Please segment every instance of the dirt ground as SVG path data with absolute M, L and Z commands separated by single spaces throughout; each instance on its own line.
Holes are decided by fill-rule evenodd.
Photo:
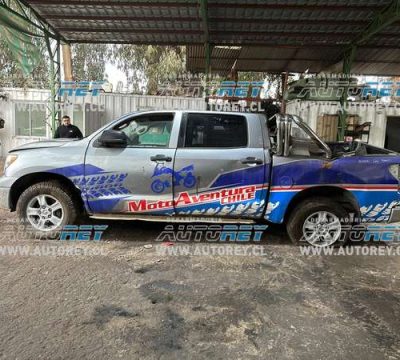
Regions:
M 265 256 L 164 256 L 157 253 L 155 240 L 166 224 L 110 221 L 103 241 L 71 244 L 82 249 L 102 249 L 102 254 L 85 254 L 73 256 L 0 255 L 0 359 L 314 359 L 400 359 L 400 258 L 371 256 L 301 256 L 298 247 L 292 246 L 281 229 L 266 230 L 262 243 Z M 43 240 L 23 240 L 12 237 L 7 227 L 14 216 L 0 211 L 0 246 L 28 245 L 33 246 L 64 246 L 66 242 Z M 206 246 L 202 244 L 190 243 L 190 246 Z

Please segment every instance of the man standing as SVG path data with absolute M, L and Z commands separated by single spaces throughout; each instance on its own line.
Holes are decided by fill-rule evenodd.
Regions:
M 71 124 L 71 121 L 69 116 L 65 115 L 62 119 L 62 125 L 59 126 L 56 131 L 55 134 L 54 138 L 77 138 L 81 139 L 83 136 L 81 132 L 77 126 Z

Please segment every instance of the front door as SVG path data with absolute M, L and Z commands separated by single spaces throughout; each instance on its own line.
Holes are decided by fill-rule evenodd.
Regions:
M 138 114 L 120 122 L 111 129 L 121 131 L 127 136 L 128 146 L 124 147 L 104 147 L 96 140 L 91 143 L 88 149 L 85 162 L 85 185 L 83 191 L 90 209 L 94 213 L 124 213 L 170 215 L 174 213 L 173 202 L 173 163 L 176 145 L 171 145 L 171 135 L 174 125 L 179 126 L 174 119 L 175 113 L 162 113 Z
M 248 115 L 253 121 L 247 121 L 245 116 L 237 114 L 211 113 L 188 113 L 183 115 L 179 143 L 175 158 L 174 171 L 180 178 L 174 189 L 174 202 L 176 214 L 182 216 L 210 216 L 258 218 L 262 216 L 265 205 L 269 167 L 269 159 L 265 159 L 261 123 L 257 115 Z

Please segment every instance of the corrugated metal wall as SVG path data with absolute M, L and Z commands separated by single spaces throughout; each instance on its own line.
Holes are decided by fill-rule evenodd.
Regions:
M 150 96 L 115 94 L 100 94 L 99 96 L 71 97 L 61 105 L 84 105 L 85 109 L 84 114 L 84 125 L 87 135 L 109 122 L 123 115 L 134 111 L 143 110 L 206 110 L 206 103 L 204 98 L 173 97 L 159 96 Z M 6 120 L 5 129 L 0 129 L 0 133 L 1 151 L 0 156 L 5 156 L 9 149 L 25 143 L 43 139 L 43 138 L 23 136 L 16 136 L 15 126 L 17 119 L 15 119 L 15 103 L 31 103 L 46 104 L 50 96 L 49 90 L 5 88 L 1 91 L 7 94 L 7 101 L 0 100 L 0 117 Z M 73 116 L 73 107 L 61 112 Z M 52 132 L 48 129 L 48 136 Z
M 5 127 L 0 130 L 0 156 L 4 157 L 10 149 L 28 142 L 37 141 L 41 139 L 37 137 L 15 136 L 16 132 L 15 113 L 15 103 L 31 103 L 45 105 L 49 98 L 50 92 L 46 90 L 11 88 L 3 88 L 1 92 L 7 96 L 7 100 L 0 100 L 0 117 L 5 120 Z
M 83 98 L 73 97 L 69 99 L 73 103 L 91 103 L 98 106 L 100 110 L 104 109 L 106 114 L 107 122 L 117 118 L 127 113 L 140 110 L 185 110 L 189 109 L 194 110 L 205 110 L 206 106 L 205 99 L 201 98 L 176 97 L 160 96 L 147 96 L 135 95 L 113 94 L 102 94 L 96 97 L 89 97 Z
M 347 104 L 346 111 L 352 115 L 357 115 L 361 118 L 360 123 L 371 122 L 370 138 L 369 143 L 376 146 L 383 147 L 385 142 L 386 124 L 388 116 L 400 116 L 400 104 L 390 105 L 380 104 L 369 102 L 350 102 Z M 310 101 L 305 101 L 296 100 L 288 102 L 286 109 L 287 113 L 300 116 L 313 130 L 316 130 L 318 116 L 325 114 L 332 115 L 338 114 L 340 108 L 338 102 Z

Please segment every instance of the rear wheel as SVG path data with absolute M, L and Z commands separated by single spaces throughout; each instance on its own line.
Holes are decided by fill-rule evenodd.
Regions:
M 345 225 L 350 225 L 350 216 L 347 210 L 341 204 L 326 198 L 314 198 L 304 201 L 296 206 L 289 218 L 287 225 L 287 231 L 292 242 L 298 245 L 310 245 L 322 247 L 342 244 L 346 243 L 348 235 L 348 230 Z
M 63 189 L 61 184 L 56 181 L 49 181 L 35 184 L 26 189 L 21 195 L 17 204 L 17 214 L 19 218 L 24 224 L 29 226 L 36 232 L 41 232 L 46 233 L 59 231 L 65 225 L 74 223 L 76 219 L 78 206 L 75 200 L 74 194 L 67 190 Z

